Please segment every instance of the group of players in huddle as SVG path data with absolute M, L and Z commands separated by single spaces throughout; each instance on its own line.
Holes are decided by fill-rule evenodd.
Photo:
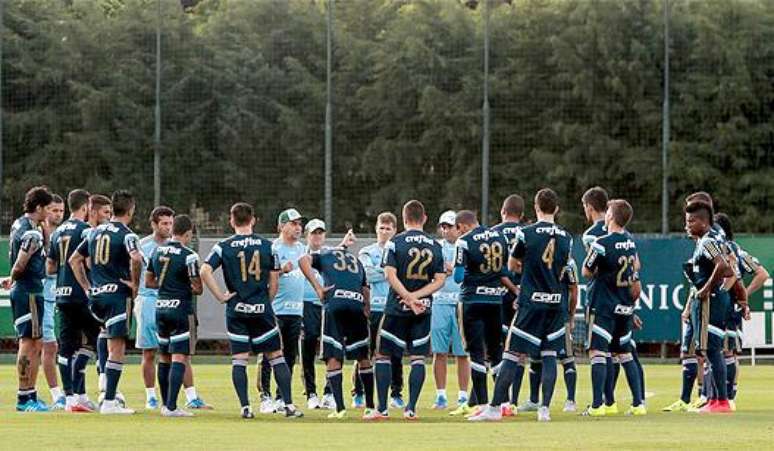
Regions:
M 352 407 L 364 408 L 363 420 L 388 419 L 390 406 L 401 408 L 405 419 L 417 419 L 417 404 L 425 379 L 425 360 L 432 350 L 437 391 L 434 408 L 447 409 L 446 364 L 449 353 L 457 358 L 460 391 L 453 415 L 464 415 L 471 421 L 494 421 L 535 409 L 539 421 L 550 421 L 549 409 L 561 360 L 567 391 L 564 411 L 575 411 L 576 371 L 571 340 L 578 297 L 578 270 L 571 255 L 572 236 L 555 222 L 559 209 L 557 193 L 546 187 L 534 196 L 536 222 L 524 222 L 525 201 L 517 194 L 505 198 L 501 211 L 502 223 L 490 228 L 481 225 L 473 211 L 445 212 L 439 220 L 440 241 L 424 231 L 427 216 L 422 202 L 411 200 L 402 207 L 403 233 L 397 234 L 397 217 L 387 211 L 377 217 L 377 242 L 355 254 L 348 249 L 356 239 L 350 231 L 338 247 L 324 247 L 326 226 L 319 218 L 306 221 L 296 209 L 283 210 L 278 219 L 279 237 L 272 242 L 254 233 L 255 213 L 251 205 L 239 202 L 230 207 L 230 223 L 235 235 L 216 243 L 203 263 L 189 245 L 195 232 L 191 218 L 157 206 L 150 217 L 153 234 L 141 240 L 130 229 L 136 202 L 128 191 L 117 191 L 109 198 L 79 189 L 68 194 L 70 218 L 62 223 L 63 200 L 43 187 L 34 187 L 25 195 L 24 214 L 13 225 L 10 238 L 11 277 L 2 282 L 10 294 L 19 346 L 17 410 L 31 412 L 60 408 L 69 411 L 132 414 L 118 390 L 133 314 L 137 320 L 137 347 L 143 349 L 143 376 L 146 387 L 146 409 L 159 407 L 163 416 L 186 417 L 194 415 L 176 403 L 183 386 L 189 409 L 210 408 L 195 392 L 191 367 L 197 326 L 194 298 L 206 287 L 225 308 L 225 320 L 232 358 L 232 380 L 243 418 L 254 418 L 248 393 L 247 365 L 251 354 L 262 355 L 259 383 L 262 393 L 260 411 L 295 418 L 304 416 L 291 400 L 292 371 L 300 347 L 308 408 L 331 408 L 330 419 L 347 417 L 342 368 L 345 360 L 356 360 Z M 741 318 L 748 316 L 747 298 L 768 276 L 759 264 L 732 241 L 729 218 L 714 214 L 710 196 L 696 192 L 685 201 L 686 232 L 696 241 L 696 251 L 684 268 L 695 292 L 685 309 L 682 398 L 664 410 L 687 410 L 700 362 L 706 367 L 700 400 L 691 405 L 702 412 L 730 411 L 736 384 L 736 344 L 741 336 Z M 582 236 L 586 253 L 581 272 L 590 282 L 586 315 L 593 398 L 583 415 L 602 416 L 618 413 L 614 393 L 619 371 L 622 367 L 633 397 L 627 415 L 646 415 L 643 372 L 631 333 L 642 325 L 635 313 L 639 297 L 641 264 L 634 239 L 626 229 L 634 213 L 630 203 L 621 199 L 610 200 L 602 187 L 586 191 L 581 202 L 591 226 Z M 41 356 L 51 352 L 44 344 L 52 342 L 54 303 L 59 313 L 58 360 L 64 392 L 49 378 L 53 401 L 51 408 L 38 399 L 35 387 Z M 86 395 L 85 373 L 89 361 L 98 359 L 100 398 L 97 406 Z M 317 397 L 314 369 L 316 355 L 327 363 L 324 396 Z M 530 400 L 517 407 L 522 378 L 529 366 Z M 408 401 L 402 402 L 402 361 L 409 356 Z M 745 290 L 740 270 L 756 275 Z M 276 399 L 269 390 L 272 372 L 277 386 Z M 489 399 L 488 376 L 494 377 L 494 391 Z M 220 268 L 225 291 L 213 275 Z M 160 389 L 160 401 L 155 393 L 154 373 Z M 307 244 L 299 242 L 305 228 Z

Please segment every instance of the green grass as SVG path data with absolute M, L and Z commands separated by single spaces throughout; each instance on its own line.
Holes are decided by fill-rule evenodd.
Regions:
M 392 411 L 393 418 L 383 423 L 367 424 L 360 421 L 356 412 L 350 408 L 350 419 L 338 422 L 327 421 L 324 411 L 306 412 L 305 419 L 288 421 L 281 417 L 260 415 L 253 422 L 238 418 L 236 397 L 231 386 L 230 366 L 219 364 L 200 364 L 195 367 L 196 385 L 201 395 L 216 407 L 214 411 L 198 413 L 196 419 L 162 419 L 158 413 L 139 410 L 138 414 L 128 417 L 102 417 L 96 414 L 21 414 L 13 411 L 15 396 L 15 368 L 11 365 L 0 365 L 0 449 L 30 449 L 55 448 L 167 449 L 324 448 L 413 448 L 558 448 L 587 449 L 611 448 L 620 449 L 643 448 L 682 449 L 716 448 L 763 449 L 770 447 L 774 436 L 774 366 L 742 367 L 737 411 L 734 415 L 716 416 L 660 412 L 660 408 L 676 399 L 680 382 L 680 367 L 676 365 L 646 365 L 647 390 L 656 394 L 647 400 L 650 408 L 649 416 L 632 418 L 623 416 L 594 419 L 561 413 L 565 389 L 562 381 L 558 382 L 552 410 L 553 423 L 537 423 L 534 414 L 526 414 L 494 424 L 474 424 L 428 409 L 434 397 L 434 386 L 429 365 L 428 378 L 420 403 L 420 421 L 413 423 L 404 422 L 397 411 Z M 137 364 L 126 366 L 120 386 L 131 406 L 137 408 L 144 404 L 144 394 Z M 590 395 L 589 369 L 582 365 L 579 369 L 578 405 L 587 405 Z M 618 389 L 619 405 L 627 405 L 628 387 L 622 377 Z M 295 377 L 294 393 L 297 402 L 303 398 L 300 380 Z M 449 394 L 456 393 L 456 385 L 450 376 Z M 89 387 L 95 387 L 94 373 L 90 371 Z M 251 381 L 255 380 L 255 364 L 250 369 Z M 48 401 L 48 391 L 41 388 L 42 397 Z M 258 392 L 254 391 L 250 394 L 256 401 Z M 450 366 L 449 376 L 456 374 Z

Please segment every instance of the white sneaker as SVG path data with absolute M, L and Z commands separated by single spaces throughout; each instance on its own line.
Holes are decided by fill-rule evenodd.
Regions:
M 493 421 L 502 421 L 501 407 L 493 407 L 490 405 L 488 405 L 477 414 L 479 415 L 468 417 L 468 421 L 476 422 Z
M 336 402 L 332 394 L 325 394 L 322 399 L 320 408 L 330 410 L 336 410 L 337 406 L 336 407 Z
M 273 404 L 275 413 L 284 413 L 285 409 L 285 404 L 283 400 L 281 399 L 276 399 Z
M 115 400 L 117 401 L 119 406 L 123 408 L 127 406 L 126 400 L 124 396 L 121 392 L 117 391 L 115 396 Z
M 564 405 L 563 412 L 576 412 L 577 410 L 577 406 L 575 402 L 570 400 L 567 400 Z
M 517 411 L 520 413 L 525 412 L 533 412 L 538 411 L 540 406 L 538 403 L 534 403 L 530 401 L 528 401 L 517 407 Z
M 162 416 L 167 417 L 192 417 L 195 415 L 192 413 L 179 408 L 173 411 L 169 410 L 170 409 L 163 408 L 162 412 Z
M 130 409 L 120 406 L 117 400 L 105 400 L 100 408 L 100 414 L 109 415 L 124 415 L 135 414 L 134 410 Z
M 261 400 L 259 411 L 262 414 L 269 414 L 274 413 L 274 402 L 271 398 L 267 396 L 263 396 Z
M 321 407 L 321 401 L 316 394 L 311 394 L 307 400 L 307 408 L 310 410 L 316 409 L 320 409 Z
M 550 422 L 551 420 L 550 413 L 548 407 L 542 406 L 541 405 L 538 409 L 537 418 L 539 422 Z

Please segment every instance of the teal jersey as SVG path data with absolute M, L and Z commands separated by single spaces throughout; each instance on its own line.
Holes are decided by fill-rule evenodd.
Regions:
M 82 255 L 91 259 L 92 295 L 107 294 L 115 294 L 127 297 L 131 295 L 131 289 L 121 281 L 130 279 L 130 252 L 139 251 L 139 238 L 123 223 L 114 221 L 97 226 L 84 242 L 78 247 L 78 252 Z
M 278 258 L 278 267 L 283 268 L 287 262 L 291 263 L 293 268 L 290 272 L 281 274 L 279 281 L 279 286 L 277 294 L 273 302 L 273 308 L 276 315 L 303 316 L 303 306 L 305 278 L 300 269 L 298 263 L 299 259 L 306 254 L 306 248 L 300 241 L 293 244 L 284 243 L 280 237 L 273 242 L 273 254 Z
M 598 238 L 590 247 L 583 264 L 588 271 L 596 272 L 595 281 L 596 288 L 591 303 L 595 308 L 597 312 L 614 311 L 618 314 L 632 315 L 636 300 L 631 297 L 631 285 L 639 279 L 635 266 L 638 259 L 636 244 L 627 232 L 611 233 Z
M 266 312 L 271 312 L 272 308 L 269 302 L 269 281 L 271 272 L 279 270 L 278 260 L 272 251 L 271 242 L 254 233 L 249 235 L 234 235 L 217 243 L 212 249 L 206 260 L 207 264 L 215 270 L 222 267 L 224 281 L 229 292 L 237 293 L 227 303 L 226 313 L 227 317 L 249 317 Z
M 143 256 L 141 271 L 143 275 L 147 270 L 151 256 L 153 255 L 155 250 L 159 247 L 159 243 L 153 238 L 153 235 L 148 235 L 140 240 L 140 250 Z M 144 277 L 141 278 L 138 290 L 138 296 L 140 296 L 151 299 L 158 299 L 158 290 L 146 287 Z
M 9 262 L 12 268 L 18 257 L 20 251 L 24 250 L 30 256 L 25 269 L 21 277 L 14 281 L 14 287 L 22 289 L 29 293 L 42 293 L 43 289 L 43 285 L 42 281 L 45 277 L 45 262 L 44 241 L 43 234 L 26 215 L 19 218 L 13 223 L 10 234 L 9 242 Z
M 383 312 L 385 308 L 390 286 L 385 277 L 384 270 L 381 265 L 385 248 L 376 243 L 372 244 L 364 247 L 359 252 L 358 257 L 365 271 L 367 282 L 369 283 L 371 298 L 371 312 Z
M 48 258 L 54 262 L 57 268 L 57 272 L 55 276 L 55 299 L 58 304 L 84 304 L 88 303 L 88 297 L 75 278 L 71 267 L 68 262 L 70 257 L 75 253 L 78 247 L 88 236 L 89 224 L 79 219 L 71 218 L 61 224 L 54 232 L 51 237 Z
M 522 261 L 522 267 L 521 288 L 518 299 L 518 305 L 541 309 L 560 309 L 562 302 L 562 287 L 561 278 L 564 270 L 568 263 L 572 246 L 572 239 L 567 231 L 555 224 L 543 221 L 522 228 L 517 235 L 515 243 L 511 251 L 511 256 Z
M 445 274 L 443 266 L 443 257 L 441 247 L 431 236 L 422 231 L 410 230 L 397 235 L 387 242 L 382 266 L 395 268 L 398 279 L 408 291 L 412 292 L 423 288 L 432 282 L 437 274 Z M 394 290 L 390 288 L 385 310 L 386 314 L 398 316 L 414 316 L 413 311 L 401 302 Z M 427 308 L 422 315 L 430 315 L 432 298 L 425 299 Z
M 433 303 L 435 304 L 456 305 L 459 301 L 461 289 L 461 284 L 454 281 L 454 278 L 448 273 L 444 284 L 433 296 Z M 451 243 L 444 239 L 439 241 L 442 248 L 442 253 L 444 261 L 444 268 L 448 264 L 453 266 L 456 260 L 457 248 L 457 242 Z
M 191 285 L 191 280 L 199 277 L 199 257 L 195 252 L 176 241 L 170 241 L 166 244 L 157 247 L 148 259 L 147 272 L 153 273 L 159 285 L 156 304 L 158 309 L 174 309 L 186 316 L 194 313 L 193 302 L 193 295 Z
M 318 270 L 324 281 L 323 287 L 333 287 L 325 293 L 325 305 L 327 309 L 338 305 L 354 303 L 364 305 L 365 299 L 362 292 L 363 287 L 368 287 L 364 268 L 355 255 L 344 249 L 329 249 L 312 255 L 312 268 Z
M 457 254 L 454 266 L 464 268 L 464 276 L 461 288 L 461 298 L 463 303 L 485 303 L 500 304 L 507 289 L 502 285 L 501 278 L 508 275 L 507 271 L 502 268 L 507 264 L 508 248 L 508 242 L 499 231 L 478 226 L 459 238 L 457 242 Z

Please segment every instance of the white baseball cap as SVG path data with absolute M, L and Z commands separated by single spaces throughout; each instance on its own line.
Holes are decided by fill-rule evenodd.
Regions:
M 448 210 L 441 214 L 441 215 L 438 222 L 439 225 L 445 224 L 453 226 L 456 224 L 456 214 L 453 210 Z
M 307 233 L 316 231 L 317 230 L 321 230 L 326 231 L 326 227 L 325 222 L 319 219 L 315 218 L 311 220 L 306 224 L 305 229 Z
M 278 225 L 282 225 L 288 222 L 299 220 L 303 220 L 305 218 L 295 209 L 291 208 L 281 212 L 278 218 Z

